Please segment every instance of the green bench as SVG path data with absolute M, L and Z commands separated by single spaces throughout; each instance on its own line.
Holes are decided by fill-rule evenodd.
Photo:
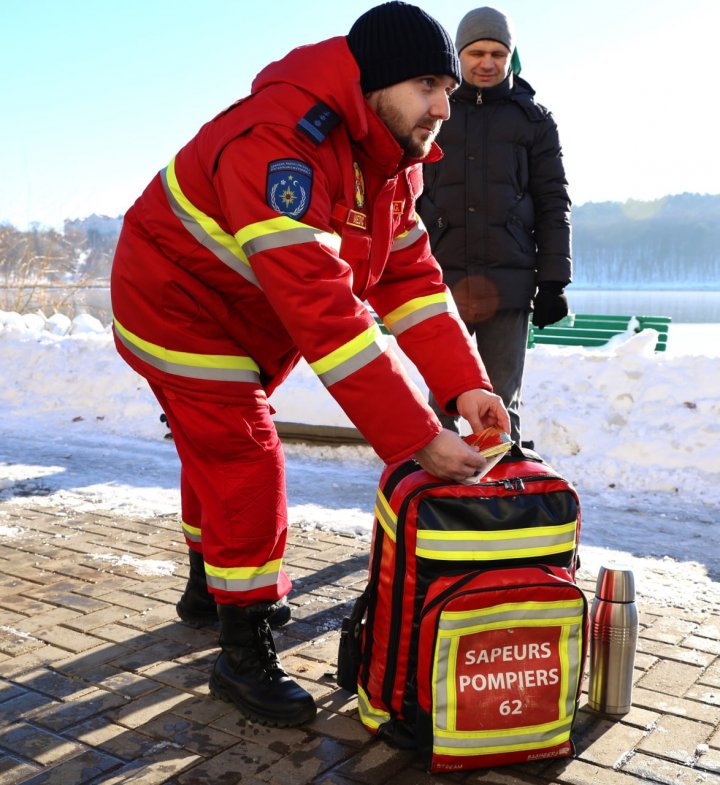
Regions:
M 540 344 L 550 344 L 568 346 L 595 347 L 605 345 L 613 336 L 626 332 L 632 319 L 637 321 L 635 332 L 650 328 L 659 332 L 654 351 L 666 351 L 671 317 L 659 316 L 634 316 L 595 314 L 570 314 L 556 323 L 540 330 L 531 324 L 528 336 L 528 349 Z
M 654 351 L 665 351 L 672 317 L 660 316 L 636 316 L 593 314 L 570 314 L 561 320 L 540 330 L 530 323 L 528 337 L 528 349 L 540 344 L 550 344 L 566 346 L 595 347 L 605 345 L 613 336 L 626 332 L 632 319 L 638 320 L 635 333 L 650 327 L 659 333 Z M 382 332 L 386 334 L 391 334 L 375 312 L 371 311 Z

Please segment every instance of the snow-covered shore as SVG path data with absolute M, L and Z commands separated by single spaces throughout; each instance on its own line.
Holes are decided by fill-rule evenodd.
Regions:
M 720 325 L 711 325 L 682 341 L 682 330 L 671 327 L 668 353 L 654 353 L 654 332 L 622 337 L 600 350 L 539 346 L 529 352 L 524 393 L 523 430 L 543 456 L 578 488 L 583 505 L 583 569 L 593 572 L 608 559 L 630 562 L 636 570 L 638 587 L 656 602 L 720 608 L 720 548 L 716 524 L 720 510 L 720 451 L 716 445 L 720 427 Z M 178 460 L 159 417 L 159 408 L 147 386 L 116 354 L 109 328 L 88 315 L 73 319 L 0 312 L 0 408 L 0 498 L 105 509 L 123 516 L 176 512 Z M 371 529 L 374 492 L 382 465 L 369 447 L 312 447 L 286 444 L 290 519 L 295 525 L 332 529 L 367 539 Z M 272 399 L 279 420 L 347 426 L 350 422 L 303 362 Z

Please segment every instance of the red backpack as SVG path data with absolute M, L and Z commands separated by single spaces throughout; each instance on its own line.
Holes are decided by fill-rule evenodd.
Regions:
M 357 693 L 360 718 L 369 730 L 395 746 L 417 749 L 430 771 L 463 770 L 574 754 L 571 733 L 580 694 L 587 640 L 587 600 L 574 581 L 581 510 L 575 489 L 536 454 L 515 448 L 476 485 L 464 485 L 440 481 L 410 461 L 386 467 L 381 478 L 376 504 L 368 585 L 342 628 L 337 678 L 340 686 Z

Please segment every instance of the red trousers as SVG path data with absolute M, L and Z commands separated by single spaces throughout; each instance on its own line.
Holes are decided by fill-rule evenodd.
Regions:
M 181 463 L 181 491 L 183 527 L 188 547 L 203 554 L 209 589 L 218 603 L 245 606 L 264 601 L 274 601 L 289 593 L 291 583 L 282 566 L 287 536 L 287 505 L 284 456 L 264 391 L 258 386 L 246 383 L 231 404 L 152 383 L 151 387 L 166 416 Z

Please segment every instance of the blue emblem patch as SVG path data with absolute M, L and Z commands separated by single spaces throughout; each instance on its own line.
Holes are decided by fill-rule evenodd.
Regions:
M 306 213 L 310 203 L 313 177 L 313 170 L 305 163 L 296 159 L 281 159 L 269 163 L 267 174 L 266 199 L 269 206 L 274 210 L 279 213 L 298 220 Z

